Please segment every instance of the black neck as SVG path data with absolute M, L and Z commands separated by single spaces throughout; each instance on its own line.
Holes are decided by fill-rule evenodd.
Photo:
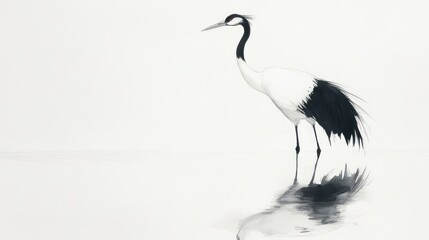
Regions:
M 250 35 L 250 25 L 248 21 L 246 20 L 245 20 L 240 24 L 243 26 L 244 32 L 242 37 L 237 47 L 236 54 L 237 58 L 240 58 L 244 60 L 245 62 L 244 52 L 244 48 L 247 41 Z

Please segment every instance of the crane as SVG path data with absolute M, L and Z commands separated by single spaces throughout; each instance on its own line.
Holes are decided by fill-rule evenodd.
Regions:
M 295 176 L 293 184 L 298 184 L 298 158 L 300 150 L 298 126 L 301 120 L 305 120 L 312 125 L 317 147 L 316 153 L 317 157 L 314 167 L 313 174 L 309 185 L 313 185 L 317 167 L 321 152 L 316 130 L 315 125 L 316 122 L 324 129 L 330 141 L 332 135 L 342 136 L 347 145 L 352 144 L 363 148 L 363 138 L 362 134 L 363 122 L 361 115 L 357 110 L 359 107 L 350 99 L 351 94 L 335 83 L 318 78 L 308 73 L 294 69 L 284 68 L 267 68 L 262 71 L 256 71 L 247 64 L 244 54 L 245 45 L 250 35 L 251 29 L 249 20 L 252 18 L 246 15 L 230 14 L 225 20 L 210 26 L 202 30 L 203 31 L 226 26 L 241 26 L 244 30 L 242 37 L 239 42 L 236 51 L 236 56 L 239 69 L 246 82 L 254 89 L 268 96 L 277 107 L 294 125 L 295 129 L 296 141 Z

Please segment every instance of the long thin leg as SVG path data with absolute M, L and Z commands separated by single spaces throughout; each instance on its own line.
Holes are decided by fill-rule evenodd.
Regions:
M 300 150 L 299 142 L 298 131 L 298 127 L 299 126 L 295 125 L 296 138 L 296 142 L 297 144 L 295 149 L 296 151 L 296 168 L 294 182 L 293 184 L 295 185 L 299 182 L 297 180 L 298 172 L 298 157 Z
M 317 135 L 315 126 L 313 123 L 312 127 L 313 126 L 314 133 L 317 145 L 317 158 L 314 168 L 313 174 L 310 182 L 309 185 L 312 185 L 314 180 L 317 167 L 319 159 L 321 152 L 321 150 L 319 144 Z

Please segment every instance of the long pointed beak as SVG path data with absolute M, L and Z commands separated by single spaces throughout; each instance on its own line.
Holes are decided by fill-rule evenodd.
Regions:
M 206 28 L 201 31 L 206 31 L 212 29 L 224 26 L 226 26 L 226 23 L 224 22 L 221 22 L 217 23 Z

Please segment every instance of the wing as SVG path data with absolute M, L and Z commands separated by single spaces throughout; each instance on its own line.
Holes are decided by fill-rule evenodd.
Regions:
M 268 69 L 263 72 L 263 76 L 262 81 L 263 87 L 266 93 L 274 102 L 279 108 L 283 109 L 294 110 L 298 110 L 301 103 L 307 100 L 316 84 L 314 76 L 304 72 L 292 69 L 272 68 L 274 69 Z

